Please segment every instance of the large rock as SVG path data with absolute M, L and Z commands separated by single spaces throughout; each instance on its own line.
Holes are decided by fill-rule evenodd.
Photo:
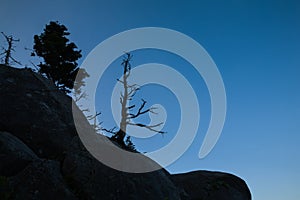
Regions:
M 2 143 L 7 145 L 1 145 L 0 150 L 1 166 L 1 175 L 5 176 L 16 199 L 44 199 L 48 197 L 62 199 L 141 199 L 180 199 L 177 188 L 169 178 L 169 174 L 164 170 L 159 170 L 151 173 L 139 174 L 133 174 L 117 171 L 104 165 L 91 156 L 82 144 L 77 135 L 74 125 L 71 107 L 73 99 L 56 89 L 51 82 L 29 69 L 17 69 L 6 66 L 0 64 L 0 104 L 6 106 L 1 106 L 0 113 L 0 129 L 3 133 L 0 137 Z M 80 127 L 90 132 L 91 128 L 87 120 L 81 120 Z M 85 119 L 79 109 L 75 108 L 78 116 Z M 19 166 L 15 169 L 10 170 L 10 166 Z M 150 164 L 155 162 L 145 158 Z M 105 138 L 99 135 L 100 140 Z
M 178 174 L 172 175 L 172 179 L 177 186 L 183 188 L 188 195 L 192 200 L 214 200 L 218 199 L 225 200 L 251 200 L 251 194 L 246 184 L 243 180 L 238 177 L 231 174 L 219 172 L 201 171 L 191 172 L 182 174 Z
M 76 135 L 76 133 L 73 122 L 71 106 L 72 100 L 62 92 L 57 90 L 54 85 L 40 75 L 31 71 L 30 69 L 18 69 L 10 67 L 4 65 L 0 65 L 0 129 L 12 133 L 26 143 L 39 157 L 46 158 L 55 158 L 60 157 L 67 147 L 72 138 Z
M 41 199 L 45 200 L 60 199 L 73 200 L 78 199 L 69 188 L 60 172 L 60 164 L 58 161 L 46 160 L 42 159 L 37 161 L 33 162 L 29 165 L 23 170 L 13 177 L 9 177 L 8 181 L 10 186 L 13 193 L 11 196 L 14 199 L 22 200 L 27 199 Z
M 170 199 L 175 200 L 180 198 L 177 188 L 169 178 L 169 173 L 164 170 L 160 170 L 149 173 L 138 174 L 121 172 L 106 166 L 99 162 L 86 151 L 79 150 L 82 148 L 75 148 L 72 150 L 68 151 L 62 166 L 62 171 L 66 180 L 80 199 L 99 199 L 108 200 L 127 199 L 138 200 L 142 198 L 146 200 L 157 199 Z M 78 144 L 77 138 L 72 142 Z
M 148 173 L 137 174 L 121 172 L 106 166 L 93 157 L 82 144 L 76 132 L 72 112 L 72 99 L 57 89 L 51 82 L 29 69 L 18 69 L 0 64 L 0 190 L 0 199 L 113 199 L 150 199 L 225 199 L 250 199 L 249 190 L 243 181 L 237 177 L 228 174 L 196 172 L 183 175 L 171 175 L 163 169 Z M 80 119 L 79 128 L 93 135 L 100 145 L 108 139 L 101 135 L 94 135 L 94 131 L 80 110 L 75 105 L 76 117 Z M 159 165 L 143 155 L 138 154 L 142 161 L 141 166 L 154 166 Z M 110 149 L 111 142 L 106 148 Z
M 0 153 L 1 151 L 0 158 L 0 176 L 11 176 L 17 173 L 23 169 L 31 162 L 37 159 L 39 159 L 38 158 L 29 147 L 28 147 L 21 141 L 16 137 L 6 132 L 1 132 L 0 130 Z
M 76 199 L 75 195 L 70 191 L 61 174 L 60 169 L 60 163 L 57 161 L 39 159 L 29 147 L 16 137 L 6 132 L 0 132 L 0 185 L 2 190 L 0 190 L 0 199 L 21 199 L 19 200 L 28 199 Z

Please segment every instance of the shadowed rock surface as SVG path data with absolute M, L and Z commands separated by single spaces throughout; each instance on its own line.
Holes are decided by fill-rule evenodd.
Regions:
M 205 171 L 199 170 L 201 171 L 196 171 L 187 173 L 179 174 L 172 175 L 172 179 L 175 184 L 179 187 L 184 189 L 191 199 L 207 200 L 220 199 L 224 200 L 241 199 L 251 199 L 251 194 L 246 184 L 243 180 L 238 177 L 231 174 L 219 172 L 215 172 Z
M 164 169 L 149 173 L 136 174 L 121 172 L 110 168 L 97 161 L 85 148 L 77 135 L 72 116 L 72 98 L 57 90 L 53 84 L 46 79 L 28 69 L 18 69 L 6 66 L 0 64 L 0 189 L 0 199 L 134 199 L 168 199 L 172 200 L 181 199 L 252 199 L 249 190 L 244 181 L 235 176 L 223 173 L 199 171 L 180 175 L 171 175 Z M 92 129 L 86 120 L 80 125 L 86 129 Z M 145 159 L 145 164 L 157 164 L 149 159 Z M 77 108 L 77 115 L 84 116 Z M 100 135 L 100 139 L 105 137 Z

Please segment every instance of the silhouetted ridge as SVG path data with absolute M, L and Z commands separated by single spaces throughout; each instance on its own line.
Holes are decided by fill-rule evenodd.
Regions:
M 229 199 L 233 200 L 242 199 L 252 199 L 246 183 L 236 176 L 217 172 L 206 172 L 200 171 L 177 175 L 171 175 L 164 169 L 149 173 L 137 174 L 124 173 L 110 168 L 97 161 L 85 148 L 77 135 L 72 116 L 72 99 L 61 91 L 50 81 L 29 69 L 18 69 L 0 64 L 0 189 L 0 199 L 102 199 L 134 199 L 138 200 L 167 199 L 171 200 L 182 199 Z M 83 120 L 81 126 L 87 129 L 92 129 L 87 120 Z M 85 119 L 80 110 L 76 107 L 75 111 Z M 145 164 L 151 164 L 156 163 L 148 159 Z M 99 134 L 99 138 L 104 137 Z

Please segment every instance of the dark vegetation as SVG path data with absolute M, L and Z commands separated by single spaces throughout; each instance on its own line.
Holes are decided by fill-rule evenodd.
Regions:
M 69 40 L 66 36 L 70 34 L 65 26 L 60 24 L 57 22 L 50 22 L 45 28 L 43 33 L 34 36 L 34 51 L 37 56 L 42 57 L 44 61 L 38 64 L 40 74 L 43 74 L 55 84 L 58 88 L 67 93 L 69 93 L 73 87 L 76 76 L 79 69 L 78 66 L 77 61 L 81 56 L 81 50 L 76 50 L 77 46 L 73 42 L 69 42 Z

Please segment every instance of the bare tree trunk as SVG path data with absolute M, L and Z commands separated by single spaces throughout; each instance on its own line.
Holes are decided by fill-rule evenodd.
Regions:
M 123 66 L 124 66 L 122 85 L 123 84 L 124 93 L 121 97 L 121 116 L 120 129 L 116 134 L 114 137 L 118 143 L 122 145 L 123 144 L 125 145 L 124 141 L 125 135 L 126 137 L 127 122 L 128 114 L 127 101 L 129 100 L 128 89 L 128 85 L 127 78 L 128 78 L 130 73 L 129 66 L 130 57 L 128 57 L 124 62 Z
M 133 113 L 132 110 L 137 105 L 133 105 L 129 106 L 129 102 L 133 97 L 138 90 L 139 90 L 139 86 L 135 84 L 132 85 L 128 84 L 128 77 L 130 76 L 131 68 L 130 61 L 131 57 L 132 57 L 130 53 L 126 53 L 126 57 L 123 60 L 122 64 L 124 68 L 123 74 L 123 78 L 122 80 L 118 80 L 123 86 L 123 95 L 122 93 L 120 98 L 121 108 L 121 116 L 120 127 L 119 131 L 114 133 L 114 134 L 111 138 L 116 141 L 118 142 L 118 144 L 125 147 L 127 143 L 132 143 L 130 140 L 130 136 L 127 140 L 125 144 L 124 140 L 127 133 L 127 125 L 137 126 L 142 127 L 155 132 L 163 134 L 165 133 L 164 131 L 156 130 L 156 128 L 163 124 L 162 122 L 157 124 L 152 125 L 148 125 L 141 123 L 135 123 L 131 120 L 149 112 L 155 113 L 153 110 L 156 108 L 151 108 L 145 109 L 145 107 L 146 101 L 142 99 L 142 103 L 137 110 L 136 113 Z M 102 130 L 112 133 L 112 130 L 108 130 L 102 128 Z
M 8 43 L 8 47 L 6 51 L 5 61 L 5 65 L 7 65 L 8 67 L 9 63 L 9 59 L 11 56 L 12 41 L 12 38 L 8 37 L 6 38 Z
M 128 63 L 127 61 L 124 65 L 123 81 L 123 85 L 124 93 L 122 104 L 121 117 L 120 127 L 123 132 L 126 133 L 127 123 L 127 112 L 128 114 L 127 106 L 127 102 L 129 98 L 128 97 L 128 85 L 127 81 L 128 75 L 129 72 L 127 71 Z

